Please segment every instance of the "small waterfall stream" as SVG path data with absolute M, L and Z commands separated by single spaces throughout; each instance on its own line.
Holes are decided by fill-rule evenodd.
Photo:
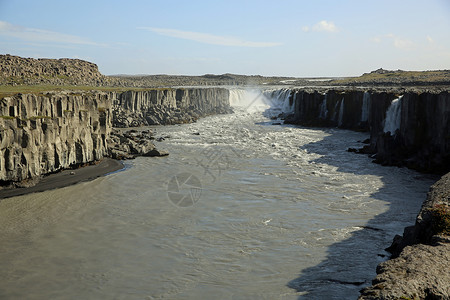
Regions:
M 395 135 L 396 131 L 400 129 L 401 121 L 401 106 L 403 95 L 398 98 L 393 100 L 386 113 L 386 115 L 383 132 L 388 133 L 392 134 L 390 135 Z

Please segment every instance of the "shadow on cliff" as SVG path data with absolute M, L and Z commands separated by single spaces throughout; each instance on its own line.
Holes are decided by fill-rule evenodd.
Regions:
M 371 284 L 371 280 L 376 276 L 376 266 L 381 262 L 387 259 L 390 254 L 383 250 L 390 245 L 395 234 L 402 234 L 404 226 L 413 225 L 414 219 L 410 211 L 402 209 L 408 202 L 408 187 L 402 187 L 396 167 L 384 167 L 376 164 L 374 168 L 357 168 L 352 161 L 352 155 L 362 155 L 349 152 L 348 161 L 337 161 L 332 151 L 344 151 L 348 149 L 337 149 L 331 137 L 340 131 L 337 129 L 319 129 L 331 134 L 320 141 L 303 146 L 302 149 L 322 155 L 315 163 L 335 166 L 339 172 L 361 175 L 376 175 L 382 180 L 383 186 L 375 193 L 371 194 L 370 198 L 386 202 L 389 208 L 386 212 L 377 215 L 365 224 L 360 224 L 356 231 L 352 232 L 350 237 L 342 241 L 335 243 L 328 247 L 326 259 L 317 265 L 303 270 L 299 277 L 290 281 L 287 286 L 301 293 L 300 299 L 357 299 L 360 289 Z M 431 184 L 436 179 L 434 176 L 411 173 L 414 178 Z M 413 202 L 417 209 L 413 216 L 419 211 L 421 201 L 425 200 L 425 196 L 419 202 Z M 393 168 L 391 173 L 384 168 Z M 361 208 L 361 214 L 365 213 Z

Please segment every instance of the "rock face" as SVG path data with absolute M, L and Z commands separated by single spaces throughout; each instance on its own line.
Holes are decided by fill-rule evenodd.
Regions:
M 354 91 L 350 92 L 346 91 L 331 90 L 323 92 L 303 90 L 295 91 L 294 98 L 295 106 L 294 115 L 284 123 L 292 123 L 307 126 L 330 127 L 337 127 L 347 129 L 366 131 L 369 129 L 368 119 L 370 115 L 371 94 L 361 91 Z
M 450 96 L 448 91 L 436 93 L 430 92 L 406 92 L 402 93 L 371 91 L 345 91 L 329 90 L 325 92 L 299 90 L 294 93 L 295 108 L 294 114 L 284 122 L 308 126 L 337 127 L 347 129 L 366 131 L 370 131 L 370 144 L 362 152 L 373 154 L 377 162 L 382 164 L 404 166 L 422 171 L 443 174 L 450 171 Z M 390 109 L 392 103 L 397 103 L 396 109 Z
M 130 91 L 119 93 L 114 92 L 110 94 L 113 101 L 114 114 L 113 115 L 113 127 L 133 127 L 151 125 L 165 125 L 195 122 L 198 118 L 208 115 L 214 114 L 229 113 L 232 111 L 229 104 L 229 90 L 220 88 L 191 88 L 189 89 L 154 89 L 146 91 Z
M 378 275 L 372 282 L 373 286 L 363 289 L 362 294 L 358 299 L 362 300 L 389 299 L 449 299 L 450 295 L 450 278 L 448 270 L 450 269 L 450 243 L 447 241 L 430 245 L 426 245 L 420 244 L 406 247 L 398 258 L 393 259 L 380 264 L 377 268 Z
M 397 236 L 389 250 L 393 252 L 394 258 L 380 264 L 377 269 L 377 277 L 372 281 L 373 286 L 362 289 L 360 299 L 450 299 L 450 293 L 450 187 L 450 174 L 447 174 L 432 186 L 428 195 L 416 220 L 416 225 L 406 228 L 403 237 Z
M 0 84 L 12 85 L 23 84 L 33 85 L 38 84 L 67 85 L 83 85 L 96 86 L 105 85 L 108 81 L 107 77 L 100 73 L 96 64 L 77 59 L 43 59 L 25 58 L 9 55 L 0 55 Z
M 450 171 L 450 96 L 448 92 L 443 92 L 438 94 L 428 93 L 406 93 L 399 99 L 397 115 L 400 119 L 395 132 L 388 133 L 384 132 L 378 132 L 376 143 L 377 161 L 384 164 L 406 166 L 415 169 L 427 172 L 444 173 Z
M 0 186 L 24 185 L 26 180 L 37 178 L 42 175 L 92 162 L 108 156 L 118 159 L 133 158 L 140 155 L 149 156 L 166 156 L 167 152 L 156 150 L 152 142 L 154 138 L 149 131 L 133 131 L 121 132 L 113 129 L 113 124 L 118 127 L 125 127 L 158 124 L 172 124 L 192 122 L 205 115 L 230 112 L 228 89 L 207 88 L 205 89 L 157 89 L 145 91 L 131 91 L 119 93 L 111 92 L 50 92 L 38 94 L 19 94 L 9 97 L 0 98 Z
M 20 94 L 10 97 L 6 97 L 0 100 L 0 185 L 21 181 L 65 168 L 98 160 L 108 154 L 107 140 L 111 129 L 111 106 L 106 93 L 96 92 L 80 94 L 67 92 L 50 92 L 43 94 Z

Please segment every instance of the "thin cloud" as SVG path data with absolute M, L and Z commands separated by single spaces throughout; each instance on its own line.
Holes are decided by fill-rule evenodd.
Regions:
M 106 45 L 93 42 L 78 36 L 70 35 L 46 30 L 34 28 L 30 28 L 12 24 L 4 21 L 0 21 L 0 36 L 6 36 L 11 37 L 30 42 L 46 42 L 66 44 L 88 45 L 97 46 L 104 46 Z
M 410 40 L 403 38 L 397 36 L 391 33 L 385 36 L 393 40 L 394 47 L 399 49 L 406 50 L 412 49 L 414 47 L 414 43 Z
M 385 35 L 380 37 L 381 36 L 371 38 L 370 40 L 375 43 L 380 43 L 385 40 L 391 41 L 393 46 L 398 49 L 405 50 L 410 50 L 414 48 L 415 46 L 414 42 L 410 40 L 405 38 L 399 37 L 391 33 Z M 430 37 L 427 37 L 428 41 L 432 43 L 432 40 L 428 39 Z
M 372 42 L 377 43 L 381 43 L 382 39 L 379 37 L 374 37 L 370 39 Z
M 314 25 L 312 29 L 315 31 L 320 31 L 333 32 L 337 32 L 339 31 L 335 24 L 333 22 L 324 20 Z
M 304 26 L 302 27 L 302 31 L 307 32 L 313 31 L 318 32 L 327 32 L 334 33 L 339 31 L 339 29 L 332 21 L 322 20 L 311 27 L 309 26 Z
M 270 42 L 256 42 L 243 40 L 235 37 L 212 35 L 212 34 L 196 32 L 184 31 L 173 29 L 162 28 L 146 27 L 137 27 L 140 29 L 150 31 L 156 33 L 160 35 L 183 39 L 194 41 L 207 44 L 226 46 L 241 47 L 271 47 L 280 46 L 282 43 Z

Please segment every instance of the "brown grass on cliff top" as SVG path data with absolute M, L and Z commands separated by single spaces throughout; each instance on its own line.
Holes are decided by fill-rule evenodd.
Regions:
M 378 70 L 370 73 L 366 73 L 358 77 L 354 77 L 336 80 L 332 83 L 348 84 L 355 83 L 378 82 L 382 83 L 397 82 L 417 82 L 433 84 L 436 83 L 450 82 L 450 70 L 421 71 L 404 71 L 400 70 L 394 71 L 386 71 L 386 70 L 379 72 Z
M 123 87 L 111 87 L 83 86 L 78 86 L 70 85 L 66 86 L 56 85 L 18 85 L 14 86 L 8 85 L 0 85 L 0 98 L 14 95 L 20 93 L 27 93 L 34 94 L 52 91 L 99 91 L 112 92 L 135 91 L 156 90 L 159 88 L 147 88 L 129 87 L 131 88 Z M 168 87 L 163 89 L 169 89 Z

